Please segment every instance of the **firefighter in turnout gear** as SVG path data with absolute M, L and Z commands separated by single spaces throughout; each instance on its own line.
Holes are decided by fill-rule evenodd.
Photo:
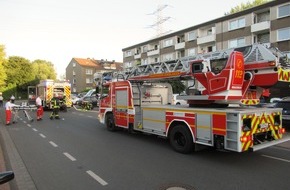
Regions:
M 55 97 L 54 96 L 51 100 L 51 102 L 53 110 L 50 116 L 50 119 L 55 119 L 53 118 L 57 119 L 61 119 L 59 117 L 60 103 L 59 98 Z

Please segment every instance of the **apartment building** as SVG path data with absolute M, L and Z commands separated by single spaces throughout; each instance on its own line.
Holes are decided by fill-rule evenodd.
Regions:
M 119 62 L 103 60 L 97 60 L 89 58 L 86 59 L 82 58 L 72 58 L 72 59 L 66 68 L 66 79 L 70 81 L 71 83 L 71 89 L 73 93 L 78 93 L 88 89 L 96 88 L 95 87 L 93 76 L 95 72 L 102 72 L 117 71 L 122 69 L 122 64 L 124 63 Z
M 277 1 L 274 1 L 249 9 L 233 14 L 228 15 L 194 26 L 166 35 L 131 46 L 123 49 L 123 60 L 125 68 L 140 64 L 148 64 L 152 63 L 172 60 L 187 56 L 235 47 L 247 45 L 258 42 L 263 43 L 269 46 L 274 46 L 283 51 L 290 51 L 290 4 L 289 0 L 281 0 Z
M 225 49 L 253 44 L 254 43 L 262 43 L 268 46 L 276 47 L 282 51 L 288 53 L 288 57 L 290 57 L 290 0 L 275 0 L 259 6 L 255 7 L 233 14 L 228 15 L 194 26 L 172 33 L 134 45 L 122 49 L 123 53 L 123 59 L 124 67 L 129 67 L 141 64 L 140 65 L 173 60 L 180 58 L 180 57 L 191 56 L 201 53 L 205 53 Z M 290 89 L 288 83 L 277 84 L 274 91 L 272 89 L 272 96 L 278 96 L 282 97 L 286 95 L 290 95 Z

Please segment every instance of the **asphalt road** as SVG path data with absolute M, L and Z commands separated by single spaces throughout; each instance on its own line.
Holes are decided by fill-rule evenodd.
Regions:
M 284 190 L 290 188 L 290 145 L 276 146 L 251 153 L 223 152 L 207 149 L 188 155 L 179 154 L 172 150 L 167 140 L 150 135 L 136 134 L 129 134 L 125 131 L 111 132 L 107 131 L 105 127 L 97 121 L 97 111 L 79 111 L 72 108 L 66 113 L 60 112 L 61 120 L 49 120 L 49 112 L 45 112 L 45 118 L 41 121 L 28 122 L 24 115 L 20 113 L 21 119 L 17 123 L 8 127 L 1 124 L 0 130 L 1 134 L 1 141 L 8 167 L 14 170 L 17 177 L 11 183 L 11 190 L 33 189 L 46 190 L 77 190 L 82 189 L 89 190 L 94 189 L 103 190 L 180 190 L 184 189 L 191 190 L 212 190 L 221 189 L 225 190 L 244 189 Z M 3 113 L 1 109 L 1 119 Z M 170 187 L 180 187 L 174 189 Z M 34 112 L 31 113 L 35 117 Z

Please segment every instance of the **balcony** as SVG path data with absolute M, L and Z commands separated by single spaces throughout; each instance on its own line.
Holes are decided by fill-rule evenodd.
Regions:
M 175 50 L 184 49 L 185 47 L 185 42 L 180 42 L 182 43 L 175 44 Z
M 159 49 L 155 50 L 154 48 L 153 50 L 149 50 L 147 53 L 147 56 L 150 56 L 159 55 L 160 51 Z
M 262 22 L 251 25 L 251 32 L 254 33 L 261 33 L 259 32 L 269 31 L 270 29 L 270 21 L 266 21 Z
M 202 37 L 198 37 L 197 40 L 197 45 L 208 43 L 217 41 L 216 40 L 216 34 L 211 34 L 213 35 L 209 35 Z
M 141 58 L 141 54 L 135 54 L 134 57 L 134 59 L 140 59 Z

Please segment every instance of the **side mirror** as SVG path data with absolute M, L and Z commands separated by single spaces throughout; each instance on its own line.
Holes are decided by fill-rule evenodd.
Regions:
M 14 172 L 12 171 L 8 171 L 6 172 L 1 172 L 0 175 L 0 184 L 3 184 L 13 179 L 14 179 Z

